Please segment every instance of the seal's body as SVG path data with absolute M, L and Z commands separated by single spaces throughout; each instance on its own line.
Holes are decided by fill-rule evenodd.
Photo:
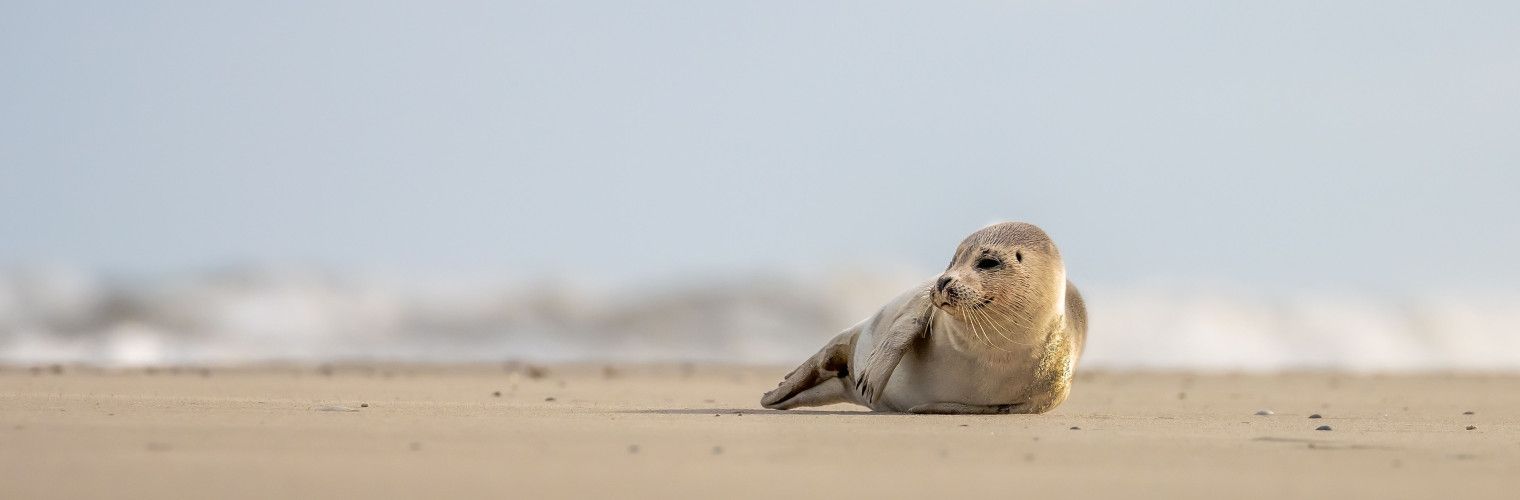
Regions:
M 765 407 L 779 409 L 852 402 L 877 410 L 919 413 L 1043 413 L 1062 403 L 1069 392 L 1072 374 L 1085 342 L 1086 312 L 1079 292 L 1066 280 L 1064 267 L 1056 247 L 1040 228 L 1025 223 L 1001 223 L 982 229 L 964 240 L 947 270 L 935 279 L 907 290 L 869 318 L 838 335 L 761 400 Z

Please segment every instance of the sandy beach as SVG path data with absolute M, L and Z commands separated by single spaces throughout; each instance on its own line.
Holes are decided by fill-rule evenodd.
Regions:
M 1492 375 L 1357 376 L 1334 374 L 1253 375 L 1083 372 L 1068 403 L 1049 414 L 1033 416 L 923 416 L 862 413 L 848 406 L 786 412 L 762 410 L 756 400 L 786 371 L 783 367 L 700 366 L 366 366 L 107 370 L 76 367 L 8 367 L 0 373 L 0 498 L 349 498 L 776 497 L 875 494 L 885 497 L 960 495 L 1156 498 L 1512 498 L 1520 484 L 1520 377 Z

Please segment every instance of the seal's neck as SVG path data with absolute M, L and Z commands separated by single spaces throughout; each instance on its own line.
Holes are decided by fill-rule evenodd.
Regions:
M 938 308 L 933 308 L 931 321 L 936 334 L 944 335 L 947 342 L 958 351 L 978 353 L 982 355 L 1014 354 L 1027 355 L 1043 352 L 1046 346 L 1064 326 L 1064 303 L 1061 308 L 1054 309 L 1048 314 L 1031 317 L 1026 317 L 1010 311 L 971 309 L 958 317 Z M 1064 302 L 1064 292 L 1060 296 Z

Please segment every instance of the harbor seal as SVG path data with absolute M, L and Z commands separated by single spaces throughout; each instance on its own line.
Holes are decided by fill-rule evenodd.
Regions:
M 873 315 L 839 334 L 762 398 L 762 405 L 773 410 L 851 402 L 877 411 L 943 414 L 1045 413 L 1062 403 L 1069 393 L 1072 376 L 1086 340 L 1086 307 L 1077 289 L 1068 280 L 1057 246 L 1042 229 L 1028 223 L 1008 222 L 987 226 L 963 239 L 945 272 L 902 293 Z

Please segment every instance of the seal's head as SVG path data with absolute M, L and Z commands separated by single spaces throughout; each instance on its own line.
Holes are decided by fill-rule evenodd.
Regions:
M 961 320 L 1008 322 L 1030 326 L 1049 319 L 1048 315 L 1062 312 L 1066 281 L 1064 267 L 1056 246 L 1046 233 L 1035 225 L 1019 222 L 1003 222 L 986 227 L 970 235 L 961 242 L 949 266 L 935 281 L 931 299 L 936 307 Z

